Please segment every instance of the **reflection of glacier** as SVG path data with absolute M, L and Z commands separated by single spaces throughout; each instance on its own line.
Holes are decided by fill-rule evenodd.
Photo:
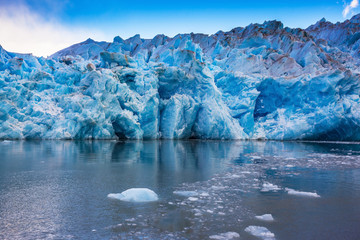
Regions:
M 284 28 L 281 22 L 274 21 L 250 25 L 245 28 L 236 28 L 228 32 L 220 31 L 214 35 L 194 34 L 183 34 L 170 38 L 160 34 L 148 41 L 137 35 L 126 40 L 116 37 L 112 43 L 94 41 L 90 39 L 58 52 L 48 58 L 37 58 L 30 55 L 9 53 L 0 47 L 0 139 L 112 139 L 119 138 L 142 139 L 156 138 L 175 139 L 197 138 L 206 139 L 242 139 L 255 138 L 285 140 L 293 139 L 330 140 L 360 140 L 360 83 L 358 71 L 359 64 L 360 14 L 342 23 L 333 24 L 323 19 L 305 30 Z
M 304 143 L 273 141 L 184 141 L 156 140 L 150 141 L 20 141 L 0 142 L 0 218 L 6 220 L 6 224 L 0 224 L 0 239 L 22 239 L 30 236 L 34 239 L 54 238 L 59 239 L 134 239 L 133 234 L 141 232 L 142 236 L 135 239 L 169 239 L 161 234 L 169 234 L 164 228 L 174 232 L 175 236 L 189 233 L 191 237 L 169 237 L 173 239 L 208 239 L 210 229 L 215 233 L 223 233 L 225 225 L 241 230 L 248 226 L 236 219 L 253 219 L 255 215 L 249 215 L 248 207 L 256 206 L 260 213 L 265 209 L 274 209 L 270 202 L 275 202 L 279 209 L 283 209 L 284 201 L 273 199 L 264 201 L 266 192 L 261 192 L 264 183 L 271 183 L 280 187 L 279 193 L 286 194 L 283 190 L 287 187 L 300 191 L 311 192 L 317 190 L 320 196 L 345 196 L 349 204 L 344 216 L 348 217 L 358 202 L 358 195 L 353 191 L 359 188 L 359 171 L 352 171 L 360 168 L 360 144 L 334 144 Z M 134 187 L 146 187 L 155 191 L 160 197 L 159 204 L 134 207 L 105 199 L 109 193 L 119 192 Z M 192 202 L 186 198 L 173 194 L 174 191 L 193 191 L 210 194 L 199 201 Z M 325 204 L 326 212 L 343 212 L 345 208 L 337 201 L 333 201 L 331 206 Z M 137 225 L 123 231 L 119 224 L 135 217 Z M 313 212 L 298 211 L 298 206 L 292 199 L 289 206 L 296 206 L 296 218 L 303 214 L 313 219 Z M 255 197 L 248 198 L 252 204 L 247 203 L 246 199 L 252 191 Z M 197 217 L 194 213 L 200 210 L 205 214 Z M 188 226 L 192 231 L 181 231 Z M 355 213 L 354 222 L 357 230 L 357 221 Z M 116 234 L 129 234 L 120 237 Z M 178 205 L 169 205 L 170 201 Z M 214 211 L 210 216 L 208 210 Z M 321 201 L 318 206 L 324 206 Z M 93 232 L 95 225 L 97 231 Z

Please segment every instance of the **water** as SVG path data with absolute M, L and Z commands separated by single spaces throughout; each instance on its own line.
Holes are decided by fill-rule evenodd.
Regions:
M 244 230 L 249 226 L 263 226 L 274 234 L 276 239 L 360 239 L 360 144 L 233 141 L 131 141 L 125 142 L 103 141 L 90 142 L 50 141 L 29 142 L 23 141 L 0 142 L 0 239 L 207 239 L 211 236 L 234 231 L 239 234 L 241 239 L 259 239 Z M 108 193 L 119 193 L 131 187 L 147 187 L 157 192 L 161 200 L 151 203 L 129 203 L 107 198 Z M 289 194 L 285 188 L 318 194 L 320 198 Z M 174 195 L 173 191 L 195 191 L 198 195 L 191 198 Z M 275 220 L 271 222 L 260 221 L 254 217 L 271 213 Z M 270 184 L 277 185 L 278 191 L 261 191 Z

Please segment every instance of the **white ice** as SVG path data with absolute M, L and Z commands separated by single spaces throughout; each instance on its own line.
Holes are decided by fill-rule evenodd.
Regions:
M 261 238 L 265 240 L 274 240 L 275 238 L 275 237 L 274 233 L 270 232 L 266 227 L 258 226 L 249 226 L 244 230 L 254 236 Z
M 236 232 L 225 232 L 227 233 L 216 234 L 218 235 L 213 235 L 209 236 L 210 239 L 219 240 L 227 240 L 236 239 L 240 238 L 240 235 Z
M 274 219 L 272 215 L 270 214 L 265 214 L 263 215 L 254 217 L 256 218 L 263 221 L 274 221 Z
M 132 188 L 120 193 L 111 193 L 106 197 L 116 199 L 123 201 L 130 202 L 151 202 L 156 201 L 159 199 L 157 194 L 153 191 L 147 188 Z
M 174 191 L 173 194 L 185 197 L 191 197 L 198 196 L 198 193 L 195 191 Z
M 264 182 L 260 191 L 263 192 L 275 192 L 281 190 L 281 188 L 279 186 L 272 184 L 268 182 Z
M 294 189 L 287 188 L 285 189 L 289 195 L 293 195 L 300 196 L 309 197 L 320 198 L 320 194 L 319 196 L 316 192 L 306 192 L 294 190 Z

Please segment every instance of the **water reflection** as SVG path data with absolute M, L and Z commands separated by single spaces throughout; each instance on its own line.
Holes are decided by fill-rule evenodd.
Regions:
M 233 205 L 239 205 L 238 193 L 248 189 L 241 189 L 241 184 L 248 184 L 255 187 L 263 181 L 271 179 L 281 181 L 290 187 L 296 188 L 321 189 L 339 198 L 343 191 L 351 192 L 360 177 L 356 171 L 345 175 L 340 169 L 359 168 L 360 145 L 354 144 L 241 141 L 165 141 L 26 141 L 0 142 L 0 239 L 29 239 L 56 238 L 63 239 L 78 238 L 82 239 L 105 238 L 131 230 L 122 226 L 109 228 L 137 216 L 149 220 L 140 230 L 152 228 L 161 231 L 178 231 L 200 223 L 188 220 L 193 213 L 178 207 L 163 207 L 169 202 L 174 201 L 173 191 L 183 184 L 204 189 L 220 185 L 227 187 L 238 184 L 236 193 L 223 190 L 221 197 L 238 201 Z M 157 192 L 162 200 L 158 203 L 136 206 L 126 203 L 110 201 L 106 198 L 108 193 L 116 193 L 132 187 L 148 187 Z M 271 198 L 265 201 L 261 198 L 249 198 L 248 206 L 254 204 L 264 209 L 274 206 L 278 207 L 277 198 Z M 308 176 L 296 177 L 303 169 L 317 169 Z M 232 226 L 234 219 L 227 217 L 229 221 L 219 220 L 226 227 Z M 247 176 L 233 181 L 230 177 L 240 173 Z M 212 177 L 223 172 L 231 172 L 230 176 Z M 204 227 L 204 235 L 206 228 L 216 229 L 215 224 Z M 283 205 L 291 205 L 295 202 L 284 202 Z M 329 169 L 336 169 L 331 172 L 321 172 Z M 292 218 L 280 212 L 284 218 Z M 246 175 L 250 170 L 252 179 Z M 332 188 L 331 184 L 335 184 L 337 188 Z M 307 219 L 303 213 L 301 219 Z M 318 219 L 324 216 L 319 214 Z

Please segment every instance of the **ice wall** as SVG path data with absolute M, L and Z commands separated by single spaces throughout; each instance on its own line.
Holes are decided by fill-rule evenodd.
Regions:
M 300 139 L 323 140 L 360 140 L 360 81 L 358 72 L 359 59 L 354 52 L 355 39 L 350 47 L 344 47 L 344 40 L 334 39 L 334 33 L 329 33 L 330 24 L 322 20 L 305 30 L 284 28 L 281 22 L 272 21 L 261 24 L 252 24 L 245 28 L 236 28 L 228 32 L 219 32 L 213 35 L 195 34 L 180 34 L 172 38 L 159 34 L 152 39 L 142 39 L 137 35 L 126 40 L 116 37 L 112 43 L 94 41 L 90 39 L 58 52 L 46 59 L 24 54 L 9 53 L 0 47 L 0 139 L 152 139 L 156 138 L 177 139 L 197 138 L 204 139 L 268 139 L 285 140 Z M 359 22 L 355 16 L 350 23 L 335 27 L 357 31 Z

